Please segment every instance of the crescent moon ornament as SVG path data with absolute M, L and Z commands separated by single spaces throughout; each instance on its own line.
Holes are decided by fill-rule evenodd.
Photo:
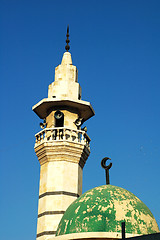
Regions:
M 109 170 L 112 166 L 112 163 L 110 163 L 110 164 L 106 166 L 106 161 L 108 160 L 112 160 L 110 158 L 106 157 L 102 159 L 101 164 L 102 168 L 104 168 L 106 173 L 106 183 L 107 185 L 110 184 L 109 177 Z

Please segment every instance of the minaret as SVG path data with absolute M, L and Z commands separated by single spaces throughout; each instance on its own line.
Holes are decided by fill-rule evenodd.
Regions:
M 94 111 L 90 103 L 81 100 L 81 88 L 78 82 L 78 72 L 76 66 L 72 66 L 72 61 L 71 54 L 68 52 L 69 48 L 69 28 L 67 28 L 66 52 L 63 55 L 61 64 L 55 68 L 55 81 L 48 86 L 48 97 L 42 100 L 33 106 L 33 111 L 42 119 L 44 119 L 44 123 L 41 123 L 43 130 L 39 132 L 35 135 L 36 139 L 35 147 L 35 151 L 41 166 L 40 173 L 39 202 L 38 210 L 37 233 L 37 240 L 44 240 L 55 235 L 59 223 L 68 206 L 82 194 L 82 174 L 85 163 L 90 153 L 90 139 L 86 132 L 81 127 L 82 123 L 83 123 L 94 115 Z

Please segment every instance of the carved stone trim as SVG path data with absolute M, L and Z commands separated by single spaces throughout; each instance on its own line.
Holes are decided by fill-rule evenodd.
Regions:
M 45 215 L 50 215 L 63 214 L 66 212 L 64 211 L 47 211 L 45 212 L 44 212 L 40 214 L 38 214 L 38 218 L 39 218 Z
M 46 192 L 40 195 L 39 198 L 39 199 L 46 196 L 53 195 L 66 195 L 75 197 L 79 197 L 79 194 L 70 192 L 62 191 L 54 191 L 52 192 Z
M 43 232 L 42 232 L 38 234 L 37 233 L 37 238 L 45 235 L 55 235 L 56 233 L 56 231 L 45 231 Z

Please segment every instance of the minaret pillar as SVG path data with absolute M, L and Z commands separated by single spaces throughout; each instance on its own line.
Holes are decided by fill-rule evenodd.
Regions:
M 39 198 L 38 212 L 37 231 L 37 240 L 44 240 L 55 235 L 59 223 L 68 206 L 82 194 L 82 182 L 83 168 L 90 153 L 90 139 L 86 132 L 81 128 L 81 124 L 94 115 L 94 111 L 89 102 L 83 101 L 81 99 L 81 89 L 78 80 L 78 72 L 76 67 L 72 65 L 71 53 L 65 52 L 63 56 L 61 64 L 55 69 L 55 81 L 49 85 L 48 92 L 48 98 L 43 99 L 33 107 L 33 111 L 42 119 L 45 119 L 45 124 L 42 124 L 45 128 L 36 134 L 35 152 L 40 163 L 40 175 Z

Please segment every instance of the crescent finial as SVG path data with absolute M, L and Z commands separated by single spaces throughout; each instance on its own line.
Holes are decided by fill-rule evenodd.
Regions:
M 102 168 L 104 168 L 106 173 L 106 184 L 110 184 L 109 175 L 109 170 L 112 166 L 112 163 L 110 163 L 110 164 L 106 166 L 106 161 L 108 160 L 112 160 L 110 158 L 106 157 L 102 159 L 101 164 Z

